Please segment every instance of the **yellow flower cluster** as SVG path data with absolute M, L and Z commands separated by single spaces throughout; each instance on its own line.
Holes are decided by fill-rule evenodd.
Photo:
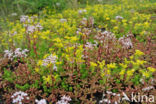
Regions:
M 156 68 L 150 67 L 146 68 L 151 72 L 155 72 L 156 70 Z
M 109 63 L 111 64 L 107 64 L 107 68 L 109 69 L 113 69 L 116 68 L 116 63 Z
M 136 56 L 141 56 L 145 54 L 139 50 L 136 50 L 135 53 Z
M 139 74 L 143 77 L 148 78 L 156 71 L 156 69 L 151 67 L 145 68 L 145 65 L 147 62 L 143 60 L 138 59 L 145 54 L 139 50 L 136 50 L 134 54 L 135 55 L 130 56 L 130 60 L 125 59 L 125 62 L 120 64 L 121 68 L 121 69 L 120 73 L 119 73 L 121 77 L 120 77 L 122 80 L 125 74 L 127 77 L 126 79 L 129 80 L 131 78 L 135 77 L 136 73 L 138 76 Z M 131 67 L 129 70 L 128 66 L 132 66 Z
M 52 80 L 51 75 L 47 75 L 49 76 L 43 76 L 43 79 L 45 83 L 47 83 L 51 84 L 52 82 Z

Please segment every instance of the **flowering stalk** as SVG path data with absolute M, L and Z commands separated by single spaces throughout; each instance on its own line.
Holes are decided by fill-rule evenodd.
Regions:
M 86 39 L 87 35 L 83 35 L 82 37 L 83 41 L 83 52 L 85 63 L 88 67 L 89 65 L 87 62 L 87 57 L 86 44 Z
M 97 60 L 100 61 L 102 52 L 102 47 L 100 43 L 98 50 L 98 55 Z
M 27 34 L 25 30 L 26 37 L 27 43 L 26 41 L 28 49 L 31 50 L 31 41 L 30 37 L 28 33 Z M 25 29 L 26 31 L 28 27 L 25 27 Z
M 35 35 L 33 38 L 33 49 L 37 59 L 38 54 L 37 53 L 37 48 L 36 43 L 37 45 Z

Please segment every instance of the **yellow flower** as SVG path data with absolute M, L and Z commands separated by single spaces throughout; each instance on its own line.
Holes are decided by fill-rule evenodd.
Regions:
M 43 58 L 45 59 L 46 58 L 50 55 L 49 54 L 45 54 Z
M 71 42 L 74 42 L 78 40 L 79 39 L 75 36 L 73 37 L 71 37 Z
M 107 64 L 107 68 L 109 69 L 113 69 L 116 68 L 116 64 L 114 63 L 109 63 L 111 64 Z
M 142 65 L 148 62 L 144 61 L 145 60 L 138 60 L 140 59 L 136 60 L 136 64 L 138 65 Z
M 50 62 L 47 66 L 47 67 L 51 67 L 52 65 Z
M 123 70 L 118 74 L 123 75 L 125 74 L 125 70 Z
M 96 67 L 98 65 L 96 63 L 92 62 L 90 62 L 90 66 L 92 67 Z
M 128 21 L 124 19 L 123 18 L 122 22 L 125 23 Z
M 122 24 L 126 27 L 127 25 L 127 23 Z
M 105 60 L 104 60 L 101 62 L 98 61 L 98 62 L 100 69 L 103 69 L 105 65 Z
M 12 39 L 9 39 L 9 42 L 12 42 Z
M 34 35 L 34 38 L 37 38 L 37 35 Z
M 110 20 L 109 16 L 108 18 L 107 16 L 106 20 Z
M 54 41 L 59 42 L 57 43 L 61 42 L 61 39 L 60 38 L 57 38 L 52 41 Z
M 56 62 L 56 65 L 58 65 L 62 64 L 61 60 L 60 62 Z
M 102 28 L 101 24 L 100 26 L 99 24 L 98 28 Z
M 106 74 L 109 75 L 111 74 L 111 71 L 108 69 L 107 68 Z
M 144 25 L 146 28 L 149 27 L 149 23 L 148 22 L 144 22 Z
M 116 20 L 111 20 L 112 23 L 116 23 Z
M 118 30 L 118 26 L 116 26 L 115 25 L 114 30 Z
M 120 66 L 124 69 L 128 68 L 127 67 L 127 64 L 120 63 Z
M 128 77 L 132 76 L 135 71 L 135 69 L 131 69 L 133 70 L 129 70 L 127 71 L 127 75 Z
M 45 35 L 49 35 L 50 34 L 50 30 L 48 30 L 42 33 Z
M 39 66 L 43 65 L 42 64 L 42 60 L 39 60 L 37 64 Z
M 151 72 L 155 72 L 156 70 L 155 68 L 150 67 L 146 68 Z
M 101 76 L 104 77 L 105 75 L 105 73 L 103 72 L 101 72 Z
M 51 80 L 51 75 L 46 76 L 48 77 L 43 76 L 43 80 L 47 83 L 51 83 L 52 79 Z
M 48 39 L 48 37 L 44 35 L 42 35 L 41 38 L 44 39 Z
M 150 77 L 150 73 L 146 72 L 141 73 L 144 75 L 142 76 L 146 76 L 144 77 L 148 78 Z
M 56 43 L 55 46 L 59 47 L 57 48 L 62 48 L 63 46 L 63 44 L 61 43 Z
M 129 24 L 132 24 L 134 22 L 130 21 L 129 20 Z
M 136 56 L 141 56 L 145 54 L 139 50 L 136 50 L 135 53 Z
M 142 35 L 143 35 L 147 32 L 145 30 L 139 33 L 141 34 Z
M 133 54 L 132 56 L 130 56 L 131 61 L 134 57 Z
M 60 76 L 57 74 L 53 77 L 56 79 Z
M 49 51 L 53 51 L 54 49 L 53 48 L 49 48 Z
M 34 71 L 39 72 L 39 68 L 38 67 L 34 69 L 36 70 Z

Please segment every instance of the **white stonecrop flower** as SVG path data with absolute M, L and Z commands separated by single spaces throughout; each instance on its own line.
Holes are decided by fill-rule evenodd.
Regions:
M 97 47 L 98 46 L 98 42 L 94 40 L 94 46 Z
M 20 22 L 25 24 L 22 25 L 26 28 L 26 33 L 34 33 L 34 32 L 39 30 L 39 31 L 43 29 L 43 28 L 40 24 L 40 23 L 35 24 L 32 22 L 35 22 L 35 20 L 37 17 L 38 16 L 33 16 L 29 17 L 24 15 L 22 15 L 20 19 Z M 34 25 L 29 25 L 32 24 Z
M 53 70 L 57 71 L 57 67 L 54 63 Z
M 81 14 L 86 13 L 88 11 L 84 9 L 83 10 L 79 10 L 78 13 Z
M 39 30 L 40 32 L 43 28 L 40 24 L 40 23 L 35 24 L 37 25 L 29 25 L 25 26 L 28 27 L 26 29 L 26 33 L 32 33 L 30 34 L 34 33 L 34 32 Z
M 133 45 L 130 38 L 128 37 L 122 36 L 124 37 L 119 38 L 119 40 L 118 41 L 122 44 L 123 48 L 128 49 L 133 47 Z
M 80 31 L 76 31 L 76 33 L 78 36 L 81 32 Z
M 55 104 L 71 104 L 69 103 L 71 100 L 70 96 L 65 96 L 65 94 L 62 98 L 61 96 L 61 100 L 60 100 Z
M 27 57 L 27 54 L 26 54 L 29 50 L 26 49 L 22 50 L 21 48 L 17 48 L 15 51 L 10 50 L 6 50 L 5 49 L 4 54 L 5 52 L 4 57 L 9 59 L 12 60 L 15 58 Z
M 39 24 L 41 23 L 37 23 L 36 28 L 38 28 L 40 31 L 44 28 Z
M 22 104 L 22 102 L 24 99 L 29 100 L 28 94 L 24 92 L 20 91 L 19 92 L 15 92 L 11 97 L 12 99 L 12 103 L 15 103 Z
M 26 31 L 26 33 L 34 33 L 36 31 L 36 27 L 32 25 L 28 25 Z
M 6 50 L 5 49 L 4 54 L 5 52 L 4 57 L 12 60 L 13 52 L 8 50 Z
M 20 18 L 20 22 L 23 23 L 27 21 L 29 17 L 24 15 L 23 14 Z
M 91 17 L 89 19 L 89 23 L 93 28 L 95 20 L 93 19 L 95 18 Z
M 116 16 L 115 19 L 118 20 L 122 20 L 124 18 L 121 16 Z
M 85 46 L 87 49 L 91 49 L 91 50 L 98 45 L 96 44 L 97 43 L 93 44 L 89 42 L 87 42 Z
M 14 52 L 14 56 L 12 56 L 16 58 L 17 57 L 27 57 L 27 54 L 26 54 L 29 50 L 26 49 L 22 50 L 20 49 L 22 48 L 17 48 Z
M 60 22 L 63 23 L 67 22 L 67 19 L 60 19 Z
M 108 40 L 115 41 L 116 39 L 115 35 L 111 32 L 107 31 L 103 31 L 105 32 L 100 32 L 99 34 L 95 36 L 96 39 L 101 40 L 100 42 L 102 43 Z
M 76 34 L 79 35 L 80 35 L 81 31 L 81 28 L 77 28 Z
M 61 96 L 61 100 L 64 100 L 70 102 L 68 101 L 72 101 L 71 100 L 70 96 L 65 96 L 65 94 L 62 98 Z
M 47 104 L 46 100 L 45 99 L 37 100 L 36 98 L 35 102 L 38 104 Z
M 86 25 L 87 21 L 87 18 L 83 18 L 81 22 L 83 25 Z
M 17 48 L 14 52 L 14 56 L 12 57 L 19 57 L 17 56 L 21 57 L 22 55 L 21 48 Z
M 140 79 L 140 81 L 143 85 L 145 83 L 144 79 Z
M 17 31 L 13 31 L 15 32 L 10 35 L 13 36 L 17 34 Z
M 107 94 L 112 94 L 112 92 L 110 91 L 106 91 Z
M 84 12 L 81 10 L 78 11 L 80 15 L 81 14 Z
M 38 17 L 36 16 L 32 16 L 29 18 L 33 21 Z
M 62 5 L 58 2 L 56 4 L 56 6 L 60 7 L 58 6 Z
M 12 13 L 11 16 L 17 16 L 17 13 Z
M 84 34 L 89 35 L 90 35 L 91 31 L 89 28 L 84 28 L 83 31 Z
M 93 44 L 89 42 L 87 42 L 85 46 L 86 48 L 93 49 Z
M 56 61 L 58 58 L 56 55 L 52 55 L 51 53 L 51 55 L 44 59 L 42 65 L 43 66 L 48 66 L 49 64 L 53 64 L 53 70 L 56 70 L 57 72 L 57 66 L 55 65 Z
M 47 58 L 43 60 L 43 66 L 47 66 L 49 64 L 55 64 L 57 59 L 57 56 L 51 54 L 51 55 L 47 57 Z

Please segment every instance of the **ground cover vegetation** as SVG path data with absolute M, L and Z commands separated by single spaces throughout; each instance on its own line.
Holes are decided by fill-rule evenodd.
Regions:
M 156 2 L 148 0 L 126 0 L 108 1 L 98 0 L 93 2 L 89 1 L 75 1 L 68 2 L 64 0 L 55 1 L 47 0 L 47 2 L 40 0 L 35 1 L 23 0 L 11 1 L 7 0 L 3 0 L 0 2 L 2 7 L 0 9 L 4 8 L 3 13 L 0 19 L 0 90 L 0 103 L 5 104 L 84 104 L 129 104 L 136 103 L 130 100 L 122 99 L 125 93 L 130 97 L 132 92 L 142 95 L 152 95 L 156 97 L 156 15 Z M 3 7 L 9 2 L 20 8 L 15 8 L 16 13 L 14 13 L 7 8 Z M 142 104 L 147 104 L 146 99 L 143 99 L 143 102 L 136 100 Z M 73 9 L 72 4 L 75 5 Z

